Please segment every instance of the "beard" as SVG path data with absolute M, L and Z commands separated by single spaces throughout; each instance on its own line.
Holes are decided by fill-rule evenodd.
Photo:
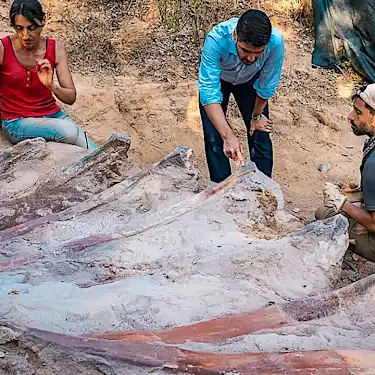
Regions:
M 368 133 L 371 133 L 367 127 L 362 125 L 356 125 L 354 121 L 351 121 L 351 127 L 354 134 L 358 136 L 362 136 L 367 135 L 372 136 Z

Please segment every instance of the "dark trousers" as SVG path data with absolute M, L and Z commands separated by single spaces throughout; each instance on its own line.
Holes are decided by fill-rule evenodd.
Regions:
M 250 158 L 256 165 L 258 169 L 271 178 L 273 163 L 273 152 L 271 139 L 268 133 L 257 131 L 251 137 L 249 132 L 252 113 L 255 105 L 256 97 L 256 91 L 253 87 L 254 82 L 259 77 L 255 76 L 251 81 L 237 86 L 221 80 L 221 89 L 223 96 L 222 107 L 225 114 L 226 113 L 231 92 L 233 94 L 247 129 L 247 136 Z M 200 103 L 200 112 L 203 126 L 205 149 L 208 166 L 211 180 L 215 182 L 220 182 L 227 178 L 231 173 L 230 163 L 223 151 L 223 141 L 220 135 L 210 120 L 203 106 Z M 263 113 L 269 119 L 269 109 L 267 103 Z

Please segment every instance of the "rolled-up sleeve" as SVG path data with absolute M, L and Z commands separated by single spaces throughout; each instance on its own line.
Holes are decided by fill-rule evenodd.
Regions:
M 254 84 L 254 87 L 260 97 L 267 100 L 271 98 L 274 94 L 279 84 L 281 77 L 284 58 L 284 41 L 281 33 L 277 38 L 276 44 L 272 47 L 270 54 L 267 59 L 262 69 L 259 77 Z
M 221 50 L 221 46 L 212 36 L 208 35 L 205 41 L 202 52 L 199 74 L 198 86 L 200 101 L 203 106 L 216 103 L 221 103 L 223 99 L 220 80 L 221 72 L 220 62 Z

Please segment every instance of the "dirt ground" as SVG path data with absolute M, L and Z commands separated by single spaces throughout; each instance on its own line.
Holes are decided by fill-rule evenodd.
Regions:
M 158 23 L 155 2 L 151 1 L 149 7 L 134 8 L 137 2 L 130 2 L 127 18 L 120 20 L 116 38 L 108 42 L 106 35 L 107 30 L 94 34 L 97 39 L 103 38 L 102 57 L 97 50 L 82 56 L 72 47 L 72 67 L 79 100 L 71 107 L 63 106 L 69 114 L 86 130 L 98 144 L 103 144 L 112 133 L 126 133 L 132 138 L 131 158 L 142 166 L 155 162 L 179 145 L 191 146 L 203 173 L 207 174 L 197 96 L 197 58 L 199 50 L 188 52 L 184 46 L 171 52 L 165 46 L 166 35 Z M 310 221 L 315 209 L 322 201 L 321 191 L 325 181 L 358 181 L 363 139 L 352 134 L 346 118 L 350 108 L 350 99 L 355 83 L 341 74 L 311 67 L 312 35 L 286 16 L 274 16 L 271 21 L 283 32 L 286 44 L 286 55 L 282 80 L 277 93 L 270 103 L 271 117 L 274 124 L 273 140 L 275 161 L 274 178 L 283 188 L 288 209 L 303 221 Z M 66 15 L 66 9 L 79 19 L 91 5 L 90 1 L 81 2 L 79 7 L 69 2 L 49 0 L 44 2 L 49 16 L 48 32 L 72 42 L 72 35 L 80 35 L 76 43 L 90 43 L 90 33 L 96 26 L 96 18 L 91 17 L 87 23 L 83 20 L 79 29 Z M 245 144 L 246 131 L 234 102 L 232 103 L 229 115 L 230 122 Z M 121 47 L 122 53 L 119 57 L 122 68 L 106 69 L 106 53 L 111 54 L 116 47 Z M 5 32 L 11 31 L 8 25 L 8 4 L 4 1 L 0 8 L 0 27 Z M 327 172 L 319 172 L 318 165 L 329 162 L 333 167 Z M 149 49 L 147 57 L 142 59 L 141 49 Z M 94 61 L 105 61 L 102 65 L 94 65 Z M 116 8 L 111 12 L 116 16 Z

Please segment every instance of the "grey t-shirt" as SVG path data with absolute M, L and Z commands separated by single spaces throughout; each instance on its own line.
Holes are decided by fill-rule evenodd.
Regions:
M 375 150 L 372 150 L 370 154 L 364 163 L 361 174 L 361 185 L 364 198 L 364 209 L 368 211 L 375 211 Z

